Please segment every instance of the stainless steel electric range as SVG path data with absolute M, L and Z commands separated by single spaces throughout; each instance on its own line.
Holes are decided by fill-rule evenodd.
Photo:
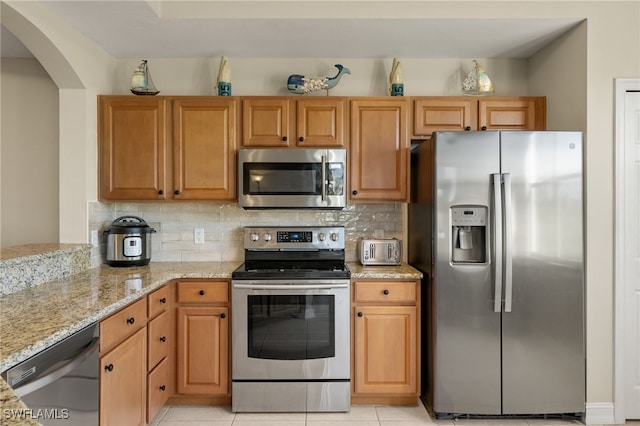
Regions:
M 350 272 L 345 263 L 345 236 L 343 227 L 301 227 L 245 227 L 244 232 L 245 263 L 232 273 L 232 361 L 232 411 L 237 412 L 281 412 L 350 411 Z

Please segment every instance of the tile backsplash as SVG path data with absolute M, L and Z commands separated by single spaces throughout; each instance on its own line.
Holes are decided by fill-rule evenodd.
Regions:
M 358 237 L 373 237 L 376 232 L 383 231 L 385 237 L 403 239 L 406 225 L 406 205 L 402 203 L 364 204 L 352 204 L 342 210 L 244 210 L 235 203 L 209 202 L 125 203 L 89 203 L 90 230 L 98 230 L 100 247 L 92 249 L 91 264 L 93 268 L 104 262 L 105 242 L 102 233 L 117 217 L 128 215 L 139 216 L 158 232 L 152 235 L 151 259 L 156 262 L 181 261 L 243 261 L 242 232 L 243 226 L 278 226 L 303 225 L 308 226 L 343 225 L 346 232 L 346 256 L 348 261 L 357 260 L 356 245 Z M 194 244 L 194 228 L 203 228 L 205 235 L 204 244 Z

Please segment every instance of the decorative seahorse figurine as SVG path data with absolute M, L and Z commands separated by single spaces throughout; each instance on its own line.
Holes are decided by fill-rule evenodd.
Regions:
M 306 77 L 302 75 L 295 74 L 288 77 L 287 83 L 287 87 L 292 93 L 301 94 L 322 90 L 329 90 L 337 85 L 342 75 L 351 73 L 349 69 L 337 63 L 334 67 L 338 68 L 338 74 L 333 77 Z

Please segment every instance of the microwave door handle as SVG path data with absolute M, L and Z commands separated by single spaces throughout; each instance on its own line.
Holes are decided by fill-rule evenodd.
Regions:
M 326 201 L 327 192 L 326 171 L 326 156 L 322 154 L 321 161 L 321 181 L 322 193 L 321 195 L 322 201 Z

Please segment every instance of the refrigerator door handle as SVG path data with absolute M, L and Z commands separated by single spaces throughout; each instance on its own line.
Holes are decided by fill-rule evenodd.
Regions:
M 511 241 L 512 229 L 512 211 L 511 188 L 511 175 L 508 173 L 503 174 L 504 194 L 504 235 L 503 239 L 504 243 L 504 257 L 505 291 L 504 298 L 505 296 L 505 312 L 512 312 L 512 291 L 513 287 L 512 278 L 512 248 L 513 246 Z
M 494 226 L 494 242 L 495 246 L 494 273 L 494 312 L 498 313 L 502 311 L 502 275 L 503 267 L 502 263 L 503 257 L 502 216 L 502 177 L 500 173 L 491 174 L 493 183 L 493 208 L 495 221 Z

